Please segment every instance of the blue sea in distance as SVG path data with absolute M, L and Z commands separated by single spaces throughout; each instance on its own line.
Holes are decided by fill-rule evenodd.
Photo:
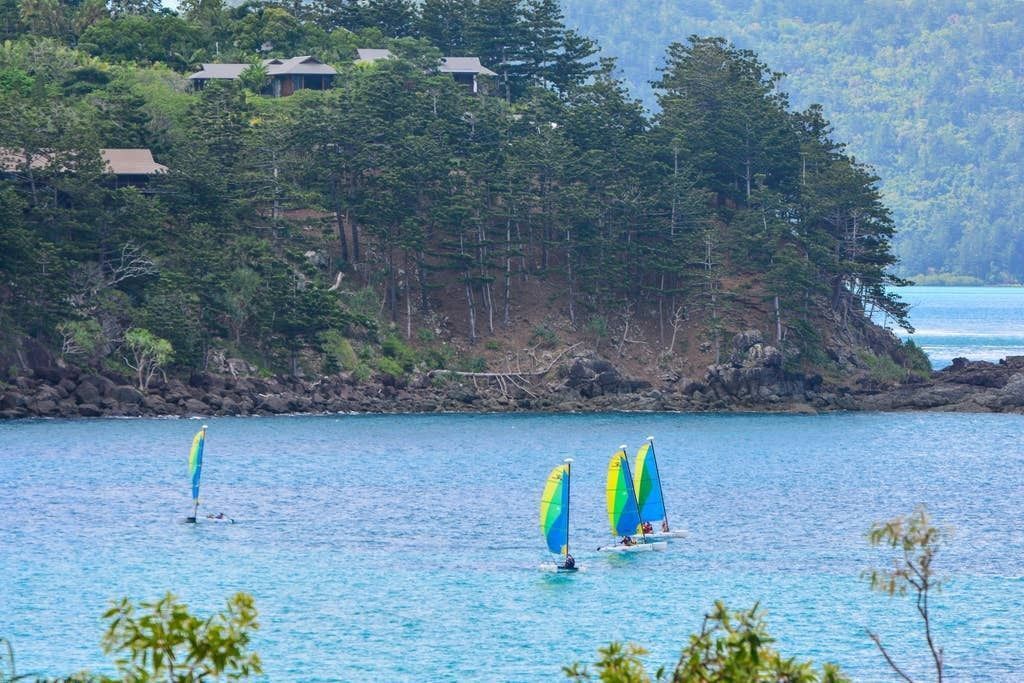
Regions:
M 927 352 L 935 369 L 940 369 L 950 364 L 953 358 L 961 356 L 976 360 L 996 361 L 1008 355 L 1024 355 L 1024 287 L 925 287 L 913 286 L 894 290 L 911 305 L 909 318 L 915 329 L 914 335 L 900 334 L 905 338 L 910 337 Z
M 111 666 L 100 651 L 101 613 L 111 597 L 154 598 L 171 589 L 201 613 L 216 609 L 236 590 L 254 593 L 263 623 L 255 644 L 273 681 L 558 680 L 562 664 L 594 658 L 598 646 L 618 638 L 647 646 L 652 667 L 672 663 L 715 599 L 741 609 L 760 601 L 781 650 L 788 655 L 838 662 L 859 681 L 892 680 L 863 629 L 877 630 L 905 668 L 926 676 L 928 656 L 911 601 L 870 593 L 860 573 L 883 558 L 869 549 L 863 535 L 870 524 L 925 503 L 956 535 L 938 557 L 935 569 L 950 580 L 935 603 L 937 638 L 945 648 L 952 680 L 1024 681 L 1024 452 L 1019 415 L 901 414 L 764 415 L 342 416 L 210 419 L 201 511 L 226 511 L 238 524 L 181 524 L 190 507 L 185 453 L 198 421 L 152 419 L 10 422 L 1 424 L 0 632 L 15 644 L 19 671 L 53 675 Z M 604 508 L 604 469 L 615 446 L 624 441 L 633 446 L 654 433 L 672 522 L 691 533 L 662 552 L 615 558 L 593 551 L 609 539 Z M 573 455 L 572 549 L 586 571 L 565 578 L 537 571 L 546 556 L 537 521 L 539 495 L 550 467 Z

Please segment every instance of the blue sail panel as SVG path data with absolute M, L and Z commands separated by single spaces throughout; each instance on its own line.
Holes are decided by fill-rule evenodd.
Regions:
M 191 479 L 193 500 L 198 500 L 204 447 L 205 443 L 205 427 L 194 436 L 189 456 L 189 471 Z
M 653 443 L 648 442 L 641 446 L 637 453 L 634 477 L 641 522 L 653 522 L 663 520 L 666 516 L 660 476 L 654 451 Z

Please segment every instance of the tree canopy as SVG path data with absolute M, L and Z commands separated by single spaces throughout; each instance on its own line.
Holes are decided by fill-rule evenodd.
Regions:
M 0 189 L 3 284 L 0 313 L 11 328 L 67 348 L 90 348 L 89 363 L 102 363 L 144 330 L 174 351 L 160 360 L 183 369 L 205 367 L 211 348 L 226 348 L 267 369 L 292 373 L 327 368 L 340 338 L 359 348 L 359 363 L 393 370 L 399 353 L 386 353 L 382 341 L 444 326 L 469 344 L 513 330 L 515 309 L 529 302 L 537 282 L 556 290 L 561 314 L 573 328 L 607 329 L 609 323 L 651 325 L 670 357 L 684 323 L 719 353 L 727 332 L 748 324 L 752 310 L 768 320 L 790 363 L 809 363 L 823 336 L 866 324 L 868 314 L 879 310 L 904 325 L 906 308 L 892 293 L 894 224 L 874 174 L 837 142 L 821 107 L 793 110 L 776 73 L 756 55 L 721 38 L 694 36 L 671 44 L 655 85 L 660 112 L 649 118 L 609 60 L 597 60 L 595 43 L 566 27 L 559 6 L 550 0 L 481 0 L 469 3 L 368 1 L 336 4 L 186 3 L 180 15 L 141 3 L 85 14 L 88 5 L 60 6 L 59 30 L 21 18 L 18 39 L 0 46 L 0 148 L 19 152 Z M 277 99 L 258 95 L 268 76 L 258 57 L 314 53 L 338 69 L 334 88 Z M 100 157 L 102 147 L 149 147 L 170 170 L 139 184 L 114 180 Z M 478 96 L 435 67 L 443 53 L 478 56 L 494 73 Z M 183 75 L 216 55 L 252 65 L 236 80 L 213 81 L 192 93 Z M 388 47 L 397 58 L 357 64 L 356 47 Z

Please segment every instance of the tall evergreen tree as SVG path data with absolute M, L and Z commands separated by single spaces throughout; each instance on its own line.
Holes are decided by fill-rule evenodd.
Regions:
M 463 56 L 468 55 L 469 43 L 468 33 L 475 7 L 474 3 L 461 0 L 424 0 L 419 10 L 418 34 L 428 40 L 446 56 Z

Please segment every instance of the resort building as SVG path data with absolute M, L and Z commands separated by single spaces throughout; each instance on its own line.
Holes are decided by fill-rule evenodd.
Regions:
M 455 81 L 470 90 L 473 94 L 481 93 L 481 83 L 478 76 L 492 77 L 498 75 L 482 65 L 478 57 L 443 57 L 438 67 L 438 72 L 451 74 Z M 358 49 L 356 63 L 371 63 L 379 60 L 396 58 L 388 49 Z
M 276 97 L 286 97 L 301 89 L 318 90 L 325 90 L 330 88 L 337 73 L 335 69 L 311 56 L 299 56 L 288 59 L 272 58 L 261 60 L 270 82 L 262 89 L 261 94 Z M 209 80 L 236 80 L 251 64 L 244 63 L 210 63 L 202 65 L 202 69 L 188 76 L 194 90 L 201 90 Z

